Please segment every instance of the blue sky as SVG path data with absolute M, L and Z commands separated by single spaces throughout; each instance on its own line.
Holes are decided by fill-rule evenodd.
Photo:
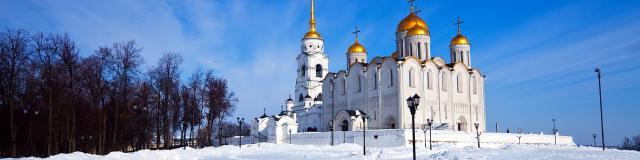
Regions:
M 597 96 L 597 82 L 593 68 L 599 65 L 603 71 L 603 88 L 606 140 L 609 145 L 620 143 L 622 137 L 640 134 L 640 60 L 640 1 L 581 0 L 553 1 L 549 0 L 507 1 L 417 0 L 417 6 L 422 12 L 418 14 L 428 23 L 432 36 L 432 55 L 448 59 L 448 43 L 457 30 L 453 24 L 459 15 L 465 21 L 461 30 L 472 42 L 471 64 L 487 75 L 486 92 L 487 129 L 492 131 L 497 121 L 501 130 L 523 128 L 528 131 L 551 133 L 551 119 L 556 117 L 561 134 L 572 135 L 578 144 L 592 144 L 591 133 L 599 133 L 599 112 Z M 146 67 L 153 65 L 164 52 L 177 52 L 183 55 L 185 62 L 181 67 L 182 76 L 186 77 L 196 68 L 213 69 L 220 75 L 230 80 L 230 86 L 241 100 L 234 116 L 253 117 L 259 115 L 264 107 L 271 113 L 278 111 L 282 102 L 294 91 L 295 71 L 295 58 L 299 51 L 300 40 L 308 28 L 309 1 L 303 0 L 276 0 L 270 1 L 244 0 L 192 1 L 138 1 L 122 0 L 100 1 L 72 1 L 0 0 L 0 27 L 27 29 L 33 32 L 68 33 L 81 48 L 81 54 L 88 55 L 101 46 L 120 41 L 136 40 L 141 47 Z M 390 55 L 394 49 L 394 34 L 397 23 L 408 14 L 408 3 L 402 0 L 316 0 L 317 28 L 325 40 L 326 53 L 330 56 L 330 70 L 334 71 L 345 68 L 345 51 L 353 41 L 352 31 L 357 24 L 361 30 L 359 41 L 369 50 L 369 57 Z

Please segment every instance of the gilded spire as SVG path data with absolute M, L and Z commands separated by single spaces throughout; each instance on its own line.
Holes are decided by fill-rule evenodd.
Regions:
M 305 34 L 304 39 L 309 38 L 322 39 L 319 33 L 316 32 L 315 24 L 314 7 L 314 0 L 311 0 L 310 18 L 309 24 L 310 26 L 309 31 Z
M 310 27 L 310 31 L 315 31 L 315 23 L 314 8 L 314 0 L 311 0 L 310 18 L 310 23 L 309 21 Z

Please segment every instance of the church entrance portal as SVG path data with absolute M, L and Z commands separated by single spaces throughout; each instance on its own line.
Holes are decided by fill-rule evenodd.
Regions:
M 341 128 L 342 126 L 342 131 L 348 131 L 348 121 L 347 120 L 343 120 L 342 123 Z

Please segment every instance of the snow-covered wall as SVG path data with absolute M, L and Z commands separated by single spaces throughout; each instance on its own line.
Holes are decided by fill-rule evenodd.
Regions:
M 571 136 L 534 134 L 501 133 L 481 133 L 480 138 L 481 145 L 491 145 L 516 144 L 520 141 L 521 144 L 553 144 L 575 146 Z M 412 139 L 411 129 L 388 129 L 386 130 L 376 130 L 366 131 L 365 141 L 367 146 L 376 147 L 411 146 Z M 431 135 L 432 143 L 445 143 L 457 145 L 473 145 L 477 144 L 476 133 L 439 130 L 433 130 Z M 288 137 L 282 138 L 282 143 L 287 143 L 300 144 L 329 145 L 331 142 L 331 132 L 305 132 L 303 133 L 293 134 Z M 363 131 L 335 131 L 333 135 L 334 144 L 348 143 L 363 144 Z M 416 130 L 416 146 L 423 146 L 429 142 L 429 131 L 425 132 L 422 130 Z

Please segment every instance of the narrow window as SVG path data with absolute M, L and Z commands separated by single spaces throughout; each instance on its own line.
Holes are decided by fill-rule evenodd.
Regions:
M 299 96 L 299 100 L 298 98 L 299 101 L 303 101 L 304 99 L 303 95 L 301 93 Z
M 392 87 L 393 85 L 393 70 L 390 69 L 390 77 L 389 75 L 390 79 L 389 87 Z
M 343 95 L 347 94 L 347 83 L 344 79 L 343 77 L 342 82 L 342 95 Z
M 412 68 L 410 68 L 408 75 L 409 87 L 413 87 L 415 86 L 413 78 L 414 78 L 414 69 Z
M 460 93 L 462 93 L 462 78 L 461 80 L 462 76 L 459 74 L 458 74 L 456 79 L 457 85 L 456 83 L 457 88 L 457 92 Z
M 471 79 L 471 83 L 473 92 L 473 94 L 477 94 L 477 84 L 475 75 L 472 75 Z
M 427 70 L 429 71 L 426 73 L 426 81 L 427 85 L 426 85 L 428 90 L 432 90 L 432 86 L 431 73 L 432 75 L 431 70 Z
M 441 81 L 442 86 L 440 87 L 442 87 L 442 91 L 447 91 L 447 81 L 446 74 L 442 74 Z
M 301 76 L 305 76 L 306 70 L 306 66 L 304 65 L 302 65 L 301 70 Z
M 357 92 L 360 93 L 361 91 L 361 76 L 360 75 L 356 75 L 357 77 Z
M 417 43 L 417 55 L 418 59 L 421 59 L 421 43 Z
M 321 79 L 323 72 L 323 70 L 322 65 L 318 64 L 316 66 L 316 77 L 320 77 Z
M 374 82 L 373 86 L 373 90 L 377 89 L 378 82 L 377 78 L 378 80 L 377 75 L 377 71 L 374 71 L 374 73 L 373 77 L 372 77 Z

